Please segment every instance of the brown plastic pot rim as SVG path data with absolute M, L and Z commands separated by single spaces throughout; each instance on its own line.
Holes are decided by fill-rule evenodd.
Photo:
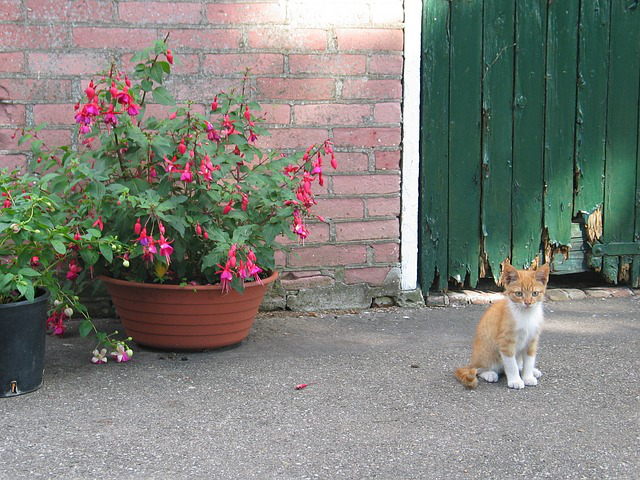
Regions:
M 191 285 L 178 285 L 168 284 L 146 283 L 127 280 L 116 279 L 105 275 L 100 275 L 98 278 L 103 281 L 114 285 L 125 286 L 134 286 L 138 288 L 163 289 L 168 290 L 182 290 L 187 289 L 192 291 L 197 290 L 209 291 L 214 290 L 222 290 L 221 284 L 211 285 L 199 285 L 195 286 Z M 274 271 L 270 276 L 264 279 L 259 283 L 255 281 L 244 283 L 244 289 L 259 287 L 270 284 L 276 280 L 279 276 L 277 271 Z

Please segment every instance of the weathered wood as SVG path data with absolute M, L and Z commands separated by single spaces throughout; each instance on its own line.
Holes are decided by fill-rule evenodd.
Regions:
M 453 1 L 451 5 L 451 21 L 450 88 L 449 92 L 450 106 L 449 132 L 449 276 L 461 284 L 469 275 L 469 282 L 472 287 L 477 284 L 479 267 L 480 225 L 481 102 L 482 92 L 482 2 L 468 1 Z
M 625 1 L 612 1 L 611 9 L 610 57 L 606 152 L 603 243 L 632 241 L 635 233 L 636 173 L 638 134 L 638 109 L 640 70 L 640 10 L 637 3 Z M 603 273 L 606 279 L 614 283 L 618 281 L 618 262 L 604 256 Z
M 582 213 L 588 215 L 602 205 L 604 192 L 605 142 L 606 136 L 608 66 L 609 52 L 609 31 L 610 9 L 608 0 L 581 1 L 580 14 L 577 113 L 576 138 L 576 188 L 574 200 L 574 216 Z
M 423 4 L 422 78 L 421 147 L 421 198 L 422 210 L 420 216 L 421 254 L 420 280 L 423 291 L 428 291 L 438 273 L 437 289 L 442 290 L 446 289 L 448 278 L 447 264 L 448 230 L 448 186 L 449 82 L 449 2 L 445 0 L 425 0 Z
M 483 181 L 482 204 L 482 224 L 484 240 L 484 248 L 493 276 L 496 282 L 500 274 L 500 265 L 511 253 L 511 194 L 512 172 L 512 133 L 513 73 L 515 40 L 514 27 L 515 5 L 513 1 L 503 1 L 486 2 L 483 23 L 484 32 L 483 51 L 483 116 L 482 133 L 483 137 L 482 158 Z
M 521 0 L 517 2 L 516 17 L 516 41 L 515 62 L 513 164 L 512 221 L 513 226 L 512 241 L 512 265 L 521 268 L 531 263 L 540 251 L 543 203 L 544 114 L 546 25 L 546 0 Z
M 579 1 L 555 1 L 548 4 L 547 45 L 547 72 L 544 176 L 546 187 L 544 219 L 548 231 L 549 241 L 552 245 L 570 245 L 573 205 L 574 146 L 576 111 L 576 82 L 577 66 Z

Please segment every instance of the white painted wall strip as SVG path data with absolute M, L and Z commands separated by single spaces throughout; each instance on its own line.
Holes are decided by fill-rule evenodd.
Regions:
M 418 255 L 419 156 L 420 112 L 420 72 L 422 0 L 404 0 L 405 13 L 404 34 L 403 112 L 402 167 L 401 253 L 401 290 L 413 290 L 417 288 Z

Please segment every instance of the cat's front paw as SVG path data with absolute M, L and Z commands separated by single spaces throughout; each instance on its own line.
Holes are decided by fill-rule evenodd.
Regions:
M 496 383 L 498 380 L 498 373 L 494 371 L 489 370 L 480 373 L 479 376 L 485 380 L 486 381 L 492 383 Z
M 542 376 L 542 372 L 539 370 L 535 368 L 534 367 L 532 374 L 533 372 L 533 377 L 537 379 L 541 377 Z
M 526 386 L 525 385 L 524 381 L 520 378 L 516 378 L 518 379 L 509 380 L 508 383 L 508 387 L 512 389 L 522 389 Z
M 538 383 L 537 379 L 535 378 L 535 374 L 530 377 L 525 377 L 522 379 L 524 383 L 524 385 L 529 386 L 536 386 Z

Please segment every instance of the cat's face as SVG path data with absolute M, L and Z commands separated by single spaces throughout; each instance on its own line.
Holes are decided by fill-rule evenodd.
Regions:
M 535 270 L 517 270 L 510 265 L 506 265 L 503 271 L 503 280 L 505 287 L 505 293 L 512 302 L 524 308 L 529 308 L 543 300 L 544 294 L 549 276 L 549 267 L 547 263 Z

